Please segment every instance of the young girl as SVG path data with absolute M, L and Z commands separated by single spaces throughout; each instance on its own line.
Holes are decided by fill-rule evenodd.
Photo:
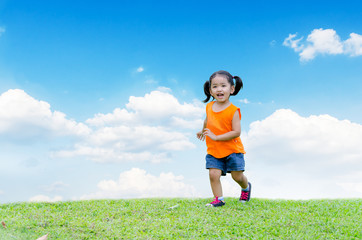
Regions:
M 245 169 L 244 154 L 245 153 L 243 145 L 240 139 L 241 127 L 240 123 L 241 117 L 240 109 L 233 105 L 229 100 L 230 95 L 236 95 L 243 86 L 241 78 L 236 76 L 232 76 L 228 71 L 219 71 L 212 74 L 208 81 L 204 83 L 204 92 L 207 97 L 204 102 L 208 102 L 212 95 L 213 99 L 206 107 L 206 118 L 204 122 L 203 129 L 197 133 L 197 138 L 203 141 L 206 139 L 207 150 L 206 163 L 206 168 L 209 169 L 209 175 L 212 191 L 215 198 L 212 202 L 206 205 L 217 207 L 225 205 L 221 186 L 220 177 L 226 175 L 226 173 L 231 173 L 232 177 L 242 188 L 241 194 L 239 201 L 245 202 L 250 200 L 251 186 L 246 177 L 243 173 Z M 233 80 L 235 78 L 235 84 Z

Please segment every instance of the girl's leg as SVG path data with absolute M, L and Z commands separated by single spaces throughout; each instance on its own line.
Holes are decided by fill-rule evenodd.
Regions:
M 214 197 L 219 197 L 223 196 L 221 183 L 220 179 L 222 172 L 220 169 L 210 168 L 209 171 L 210 184 L 212 189 L 212 191 L 214 195 Z
M 237 182 L 243 189 L 246 189 L 248 186 L 248 182 L 247 178 L 243 173 L 243 171 L 232 171 L 231 173 L 232 177 L 236 183 Z

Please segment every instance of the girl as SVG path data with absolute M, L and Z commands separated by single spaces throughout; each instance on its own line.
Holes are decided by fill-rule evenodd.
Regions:
M 225 176 L 227 172 L 231 173 L 232 177 L 242 188 L 241 194 L 239 201 L 245 202 L 250 200 L 251 186 L 246 177 L 243 173 L 245 169 L 244 154 L 245 153 L 243 145 L 240 139 L 241 127 L 240 123 L 241 117 L 240 109 L 233 105 L 229 100 L 230 95 L 236 95 L 243 86 L 241 78 L 237 76 L 232 76 L 228 71 L 217 71 L 210 76 L 209 80 L 204 83 L 204 92 L 207 97 L 204 102 L 208 102 L 212 95 L 213 99 L 206 107 L 206 118 L 204 122 L 203 129 L 197 133 L 197 138 L 203 141 L 206 139 L 207 150 L 206 163 L 206 168 L 209 169 L 209 175 L 212 191 L 215 198 L 212 202 L 206 205 L 217 207 L 225 205 L 220 179 L 221 175 Z M 235 78 L 235 84 L 233 80 Z

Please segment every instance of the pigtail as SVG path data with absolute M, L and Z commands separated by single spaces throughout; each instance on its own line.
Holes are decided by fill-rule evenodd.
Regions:
M 206 98 L 203 102 L 205 103 L 209 101 L 211 97 L 210 90 L 210 83 L 211 82 L 207 81 L 204 83 L 204 92 L 206 96 Z
M 243 87 L 243 83 L 241 78 L 237 76 L 233 76 L 233 79 L 235 79 L 235 89 L 233 94 L 230 94 L 234 96 L 238 94 L 238 93 Z

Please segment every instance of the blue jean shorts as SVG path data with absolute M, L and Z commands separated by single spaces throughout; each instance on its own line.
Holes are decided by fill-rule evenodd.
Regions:
M 216 169 L 220 169 L 222 172 L 222 176 L 224 176 L 232 171 L 245 171 L 245 167 L 244 154 L 242 153 L 233 153 L 228 156 L 223 158 L 216 158 L 209 154 L 206 155 L 206 169 L 214 168 Z

